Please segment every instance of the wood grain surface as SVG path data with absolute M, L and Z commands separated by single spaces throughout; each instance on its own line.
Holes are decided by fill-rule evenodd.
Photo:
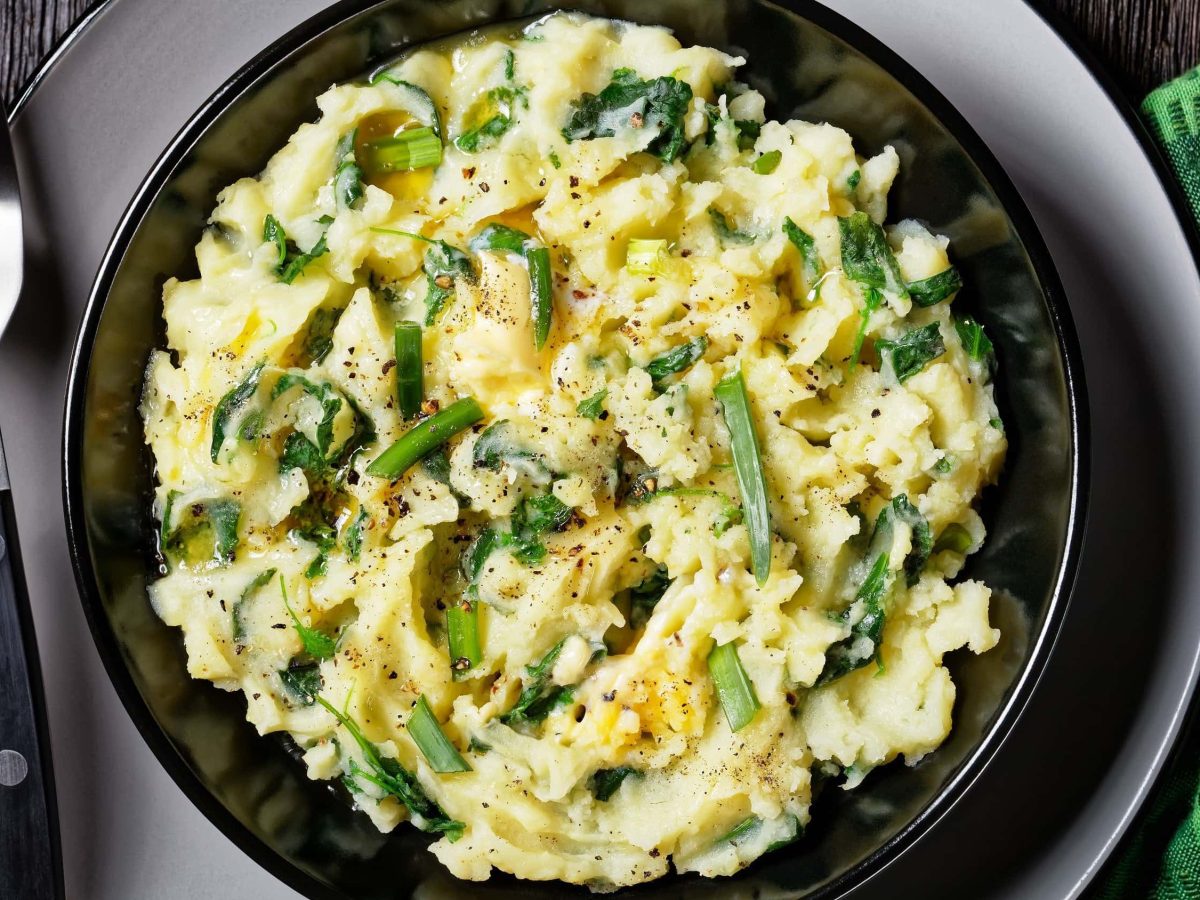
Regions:
M 1037 0 L 1055 9 L 1082 34 L 1087 44 L 1105 62 L 1120 84 L 1133 96 L 1137 98 L 1158 83 L 1200 63 L 1200 0 Z M 0 0 L 0 95 L 6 104 L 11 103 L 33 70 L 58 39 L 93 0 Z M 216 0 L 164 0 L 164 2 L 220 2 Z M 946 0 L 946 2 L 985 2 L 989 0 Z

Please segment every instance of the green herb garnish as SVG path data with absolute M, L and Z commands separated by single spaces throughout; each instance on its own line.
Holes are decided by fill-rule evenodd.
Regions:
M 683 371 L 702 358 L 708 347 L 708 339 L 702 335 L 649 360 L 644 369 L 651 377 L 654 390 L 662 392 L 664 380 L 669 376 Z
M 927 307 L 932 306 L 954 295 L 961 289 L 963 284 L 960 274 L 953 265 L 941 272 L 927 278 L 908 284 L 909 295 L 915 305 L 921 307 Z
M 266 361 L 264 360 L 257 363 L 237 385 L 223 396 L 216 406 L 213 416 L 213 430 L 210 450 L 211 462 L 216 463 L 225 439 L 227 430 L 233 417 L 248 401 L 256 393 Z
M 922 370 L 928 363 L 944 354 L 945 348 L 938 322 L 933 322 L 925 326 L 907 331 L 895 341 L 877 340 L 875 346 L 886 366 L 890 365 L 898 381 L 902 383 Z
M 692 99 L 692 89 L 687 82 L 665 76 L 642 82 L 632 69 L 619 69 L 613 72 L 612 81 L 598 94 L 585 93 L 572 103 L 572 111 L 561 133 L 568 142 L 613 136 L 631 131 L 654 134 L 645 149 L 669 164 L 682 154 L 686 143 L 683 121 Z
M 908 297 L 907 288 L 882 228 L 878 225 L 864 212 L 855 212 L 851 217 L 838 218 L 841 241 L 842 268 L 847 277 L 867 287 L 889 292 L 902 297 Z
M 592 420 L 598 419 L 604 411 L 604 404 L 607 394 L 607 388 L 605 388 L 580 402 L 577 406 L 577 412 L 581 417 Z
M 331 659 L 334 655 L 336 650 L 336 641 L 328 635 L 303 623 L 291 607 L 287 594 L 284 576 L 280 574 L 279 579 L 284 605 L 292 620 L 306 653 L 317 660 Z

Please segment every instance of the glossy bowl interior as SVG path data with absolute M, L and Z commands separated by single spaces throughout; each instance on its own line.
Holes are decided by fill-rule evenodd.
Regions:
M 244 700 L 187 677 L 181 635 L 155 618 L 145 590 L 156 571 L 150 510 L 152 470 L 137 409 L 147 355 L 164 341 L 159 302 L 166 277 L 195 275 L 193 250 L 221 187 L 257 171 L 298 125 L 317 116 L 314 98 L 331 83 L 360 75 L 408 44 L 551 8 L 541 3 L 494 0 L 345 0 L 268 49 L 210 99 L 162 157 L 135 198 L 102 264 L 76 348 L 68 400 L 64 452 L 68 527 L 83 602 L 103 660 L 131 716 L 163 764 L 200 809 L 255 859 L 308 896 L 403 897 L 585 896 L 587 891 L 496 876 L 484 885 L 456 882 L 424 849 L 428 840 L 407 825 L 383 837 L 328 784 L 309 781 L 285 738 L 259 736 L 245 720 Z M 769 855 L 734 878 L 712 881 L 674 876 L 625 893 L 648 897 L 840 894 L 878 871 L 957 800 L 996 751 L 1030 693 L 1052 645 L 1073 577 L 1081 536 L 1084 491 L 1082 385 L 1074 334 L 1049 257 L 1018 195 L 986 148 L 940 95 L 887 49 L 830 11 L 812 2 L 586 0 L 559 6 L 671 27 L 685 43 L 703 43 L 749 56 L 744 76 L 767 97 L 769 116 L 832 122 L 848 130 L 864 155 L 895 145 L 902 162 L 889 219 L 916 217 L 947 236 L 968 288 L 956 302 L 982 320 L 999 353 L 998 397 L 1011 445 L 1002 483 L 983 497 L 990 539 L 966 570 L 996 588 L 993 620 L 1005 632 L 1001 647 L 981 657 L 955 653 L 950 660 L 958 690 L 953 733 L 942 747 L 911 768 L 898 764 L 873 772 L 858 791 L 825 790 L 816 799 L 813 824 L 801 842 Z

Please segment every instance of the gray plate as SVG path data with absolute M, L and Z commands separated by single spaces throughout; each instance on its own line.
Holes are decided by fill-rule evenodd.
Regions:
M 855 897 L 954 896 L 1067 897 L 1079 891 L 1124 829 L 1172 743 L 1194 683 L 1200 642 L 1200 604 L 1190 603 L 1190 585 L 1200 582 L 1200 537 L 1185 520 L 1200 486 L 1186 462 L 1199 441 L 1200 279 L 1169 199 L 1123 115 L 1060 38 L 1022 0 L 830 0 L 830 5 L 889 43 L 949 97 L 986 139 L 1021 189 L 1047 239 L 1067 288 L 1084 349 L 1094 434 L 1092 516 L 1080 583 L 1055 656 L 1026 714 L 998 758 L 954 810 L 907 854 Z M 143 745 L 102 672 L 76 598 L 64 539 L 57 462 L 68 350 L 96 266 L 124 207 L 159 152 L 205 98 L 256 52 L 325 4 L 317 0 L 234 0 L 200 3 L 110 0 L 65 47 L 17 112 L 16 139 L 31 222 L 30 263 L 55 290 L 26 295 L 0 350 L 0 425 L 6 433 L 42 653 L 54 741 L 68 893 L 96 898 L 295 896 L 242 855 L 188 803 Z

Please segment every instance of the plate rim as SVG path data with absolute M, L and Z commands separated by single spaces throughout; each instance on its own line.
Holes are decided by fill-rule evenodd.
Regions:
M 908 62 L 852 20 L 814 0 L 778 0 L 788 8 L 875 61 L 939 119 L 970 156 L 999 198 L 1038 277 L 1063 363 L 1068 415 L 1070 499 L 1062 558 L 1057 565 L 1044 620 L 1025 665 L 983 737 L 950 774 L 943 788 L 887 841 L 852 868 L 811 892 L 810 897 L 838 897 L 874 878 L 910 848 L 959 802 L 1010 736 L 1040 682 L 1057 641 L 1076 584 L 1086 528 L 1090 484 L 1089 417 L 1081 351 L 1064 290 L 1052 256 L 1020 192 L 983 139 L 940 90 Z M 133 680 L 98 595 L 83 512 L 80 467 L 82 410 L 95 333 L 113 278 L 147 210 L 182 157 L 234 98 L 251 88 L 294 53 L 349 18 L 378 6 L 389 0 L 338 0 L 297 24 L 242 65 L 190 115 L 144 175 L 107 244 L 92 284 L 70 357 L 61 456 L 67 536 L 77 588 L 97 651 L 122 703 L 141 736 L 187 798 L 239 848 L 285 884 L 309 896 L 343 896 L 336 889 L 278 853 L 243 824 L 201 782 L 152 713 Z M 114 1 L 95 0 L 80 22 L 68 32 L 30 78 L 13 109 L 14 120 L 56 63 Z

